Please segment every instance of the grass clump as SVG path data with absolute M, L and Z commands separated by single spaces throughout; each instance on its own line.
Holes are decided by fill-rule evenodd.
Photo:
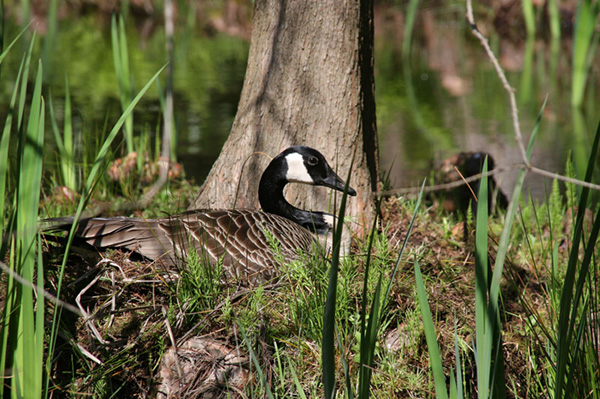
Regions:
M 187 261 L 185 266 L 182 270 L 182 274 L 181 279 L 178 285 L 177 296 L 183 309 L 190 313 L 211 311 L 210 310 L 218 306 L 222 299 L 222 293 L 223 267 L 222 260 L 214 265 L 210 264 L 207 258 L 201 256 L 192 248 L 187 255 Z

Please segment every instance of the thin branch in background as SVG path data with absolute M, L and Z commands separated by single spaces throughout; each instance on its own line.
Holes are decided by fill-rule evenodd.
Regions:
M 523 143 L 522 135 L 519 122 L 518 111 L 515 94 L 515 89 L 511 86 L 506 77 L 503 70 L 489 45 L 488 41 L 478 29 L 474 21 L 472 6 L 471 0 L 467 0 L 466 6 L 467 8 L 467 19 L 471 27 L 473 33 L 480 41 L 490 60 L 495 68 L 502 83 L 509 96 L 513 125 L 518 145 L 521 153 L 522 159 L 528 169 L 530 165 L 526 155 L 525 147 Z
M 520 168 L 523 164 L 516 164 L 511 167 L 496 168 L 490 171 L 473 175 L 467 178 L 446 183 L 434 185 L 426 186 L 423 188 L 423 192 L 426 193 L 456 188 L 478 180 L 484 177 L 488 177 L 502 174 L 514 169 Z M 600 191 L 600 185 L 587 182 L 564 176 L 531 166 L 527 169 L 534 173 L 580 186 Z M 377 197 L 391 195 L 399 195 L 416 194 L 421 191 L 421 187 L 404 187 L 393 189 L 374 192 L 373 195 Z
M 423 192 L 425 193 L 450 189 L 459 187 L 472 182 L 479 180 L 483 177 L 488 177 L 500 174 L 519 167 L 521 165 L 517 165 L 512 167 L 496 168 L 485 173 L 480 173 L 458 180 L 446 183 L 428 186 L 423 187 Z M 421 192 L 421 187 L 407 187 L 405 188 L 401 188 L 375 192 L 373 196 L 383 196 L 395 194 L 415 194 Z
M 600 185 L 587 182 L 581 180 L 568 177 L 541 169 L 534 166 L 530 166 L 529 170 L 534 173 L 544 176 L 563 181 L 567 183 L 571 183 L 577 185 L 600 191 Z

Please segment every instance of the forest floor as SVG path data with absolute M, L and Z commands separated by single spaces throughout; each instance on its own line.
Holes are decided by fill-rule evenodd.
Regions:
M 83 394 L 105 397 L 117 394 L 121 397 L 168 397 L 253 397 L 264 397 L 263 377 L 276 397 L 323 397 L 321 343 L 329 261 L 318 260 L 289 269 L 278 283 L 256 288 L 224 287 L 204 266 L 193 260 L 172 271 L 118 251 L 97 252 L 89 249 L 73 251 L 67 264 L 60 298 L 80 308 L 83 318 L 63 310 L 60 337 L 52 373 L 56 398 Z M 466 397 L 472 397 L 476 391 L 476 366 L 473 354 L 475 323 L 474 227 L 471 218 L 445 212 L 435 200 L 417 209 L 414 227 L 391 288 L 377 345 L 371 390 L 373 397 L 434 397 L 428 350 L 416 295 L 414 265 L 416 259 L 422 270 L 446 371 L 455 369 L 457 346 L 460 354 Z M 533 387 L 537 370 L 531 359 L 544 358 L 544 345 L 531 320 L 532 314 L 551 312 L 547 291 L 550 268 L 548 258 L 550 223 L 531 218 L 533 213 L 540 214 L 546 205 L 523 204 L 504 269 L 501 310 L 506 374 L 511 397 L 528 397 L 539 388 Z M 343 260 L 339 273 L 337 306 L 338 336 L 345 350 L 339 353 L 339 391 L 344 389 L 343 362 L 345 358 L 351 379 L 356 379 L 358 366 L 360 317 L 367 240 L 355 237 L 351 256 Z M 414 211 L 415 199 L 389 197 L 383 202 L 380 223 L 371 253 L 371 272 L 367 286 L 372 294 L 380 273 L 389 282 Z M 61 245 L 47 241 L 48 286 L 55 285 L 63 252 Z M 564 223 L 553 235 L 562 260 L 566 258 L 570 218 L 563 213 Z M 489 227 L 491 264 L 502 226 L 502 214 L 490 218 Z M 169 201 L 193 198 L 196 187 L 182 182 L 173 185 Z M 144 216 L 156 217 L 165 201 L 158 199 Z

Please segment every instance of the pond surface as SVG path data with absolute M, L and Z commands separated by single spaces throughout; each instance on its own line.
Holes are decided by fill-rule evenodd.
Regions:
M 378 7 L 376 14 L 376 93 L 381 173 L 390 170 L 392 187 L 406 187 L 420 184 L 442 160 L 460 151 L 484 151 L 493 155 L 497 166 L 511 168 L 520 163 L 520 153 L 515 140 L 507 95 L 481 46 L 471 34 L 461 11 L 455 5 L 421 9 L 418 14 L 409 61 L 403 62 L 402 47 L 404 6 Z M 568 38 L 554 47 L 547 41 L 506 40 L 499 38 L 493 29 L 482 25 L 517 94 L 522 130 L 527 141 L 546 96 L 547 103 L 533 154 L 533 164 L 553 172 L 563 173 L 569 152 L 573 154 L 575 166 L 580 172 L 587 162 L 587 152 L 600 117 L 599 62 L 592 63 L 584 106 L 575 110 L 570 106 L 571 46 Z M 219 153 L 233 122 L 243 82 L 249 45 L 247 38 L 213 32 L 209 34 L 180 12 L 182 23 L 177 25 L 175 41 L 175 118 L 178 135 L 177 154 L 188 176 L 201 183 Z M 85 14 L 77 18 L 60 18 L 56 33 L 51 36 L 41 27 L 34 54 L 43 57 L 46 97 L 51 99 L 59 121 L 64 111 L 65 79 L 67 75 L 74 112 L 75 130 L 90 137 L 77 136 L 80 154 L 97 149 L 100 139 L 121 113 L 118 84 L 112 57 L 110 19 Z M 125 21 L 133 84 L 137 92 L 167 61 L 163 25 L 129 18 Z M 161 129 L 160 93 L 157 87 L 149 91 L 134 114 L 135 132 L 154 138 Z M 4 120 L 22 52 L 27 48 L 28 40 L 22 40 L 3 62 L 0 89 L 0 118 Z M 526 182 L 535 197 L 542 198 L 549 183 L 534 175 Z M 516 173 L 514 169 L 497 177 L 506 193 L 510 193 Z M 50 164 L 57 161 L 52 135 L 48 129 L 47 159 Z M 20 31 L 16 19 L 7 23 L 8 42 Z

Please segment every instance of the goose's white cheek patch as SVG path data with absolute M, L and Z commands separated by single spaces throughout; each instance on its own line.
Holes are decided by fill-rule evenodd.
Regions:
M 288 169 L 286 177 L 289 182 L 297 182 L 301 183 L 314 184 L 313 180 L 308 172 L 304 163 L 302 155 L 297 153 L 292 153 L 285 157 L 287 163 Z

